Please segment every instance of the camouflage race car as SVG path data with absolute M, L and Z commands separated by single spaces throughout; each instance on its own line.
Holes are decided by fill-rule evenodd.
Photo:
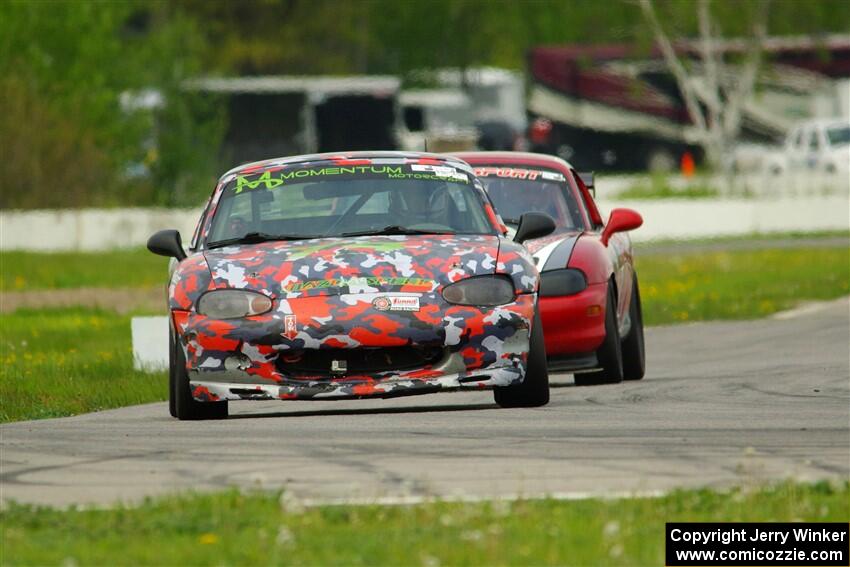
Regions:
M 537 406 L 548 403 L 548 374 L 540 319 L 536 311 L 539 274 L 521 241 L 544 236 L 555 229 L 551 218 L 534 212 L 524 216 L 512 241 L 471 168 L 458 159 L 428 154 L 388 152 L 362 152 L 281 158 L 241 166 L 223 175 L 205 208 L 187 252 L 175 230 L 157 232 L 147 243 L 151 252 L 176 258 L 168 289 L 171 330 L 170 359 L 170 411 L 178 419 L 226 418 L 228 400 L 362 398 L 417 394 L 464 388 L 493 388 L 496 402 L 504 407 Z

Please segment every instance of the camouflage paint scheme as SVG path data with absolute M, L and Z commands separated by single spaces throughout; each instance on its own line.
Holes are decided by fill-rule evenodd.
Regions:
M 539 276 L 528 250 L 502 236 L 503 226 L 478 183 L 477 187 L 496 234 L 470 235 L 372 236 L 267 242 L 196 251 L 176 266 L 167 293 L 176 336 L 185 354 L 193 396 L 200 401 L 235 399 L 323 399 L 404 395 L 460 388 L 482 388 L 511 385 L 524 379 L 531 325 L 536 307 Z M 345 358 L 346 351 L 398 348 L 426 349 L 437 354 L 422 366 L 357 373 L 302 372 L 297 363 L 313 350 L 332 358 Z M 450 165 L 471 174 L 470 167 L 456 159 L 386 152 L 374 159 L 362 154 L 354 156 L 312 156 L 298 160 L 272 160 L 231 171 L 221 179 L 196 233 L 204 239 L 223 187 L 237 174 L 328 162 L 336 165 L 386 163 L 391 159 Z M 444 286 L 465 278 L 501 274 L 512 279 L 516 292 L 513 303 L 487 308 L 450 304 L 440 295 Z M 273 299 L 272 310 L 259 316 L 220 320 L 198 314 L 194 306 L 203 293 L 215 289 L 242 289 L 260 292 Z M 409 311 L 377 309 L 376 298 L 418 297 L 419 309 Z

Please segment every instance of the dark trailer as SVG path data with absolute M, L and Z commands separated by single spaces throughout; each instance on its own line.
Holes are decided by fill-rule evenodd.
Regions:
M 278 156 L 349 150 L 392 150 L 398 148 L 397 129 L 399 113 L 397 101 L 400 80 L 391 76 L 263 76 L 255 77 L 195 79 L 187 83 L 188 89 L 216 94 L 226 99 L 228 124 L 223 145 L 223 158 L 231 165 Z
M 697 135 L 677 85 L 657 48 L 642 50 L 632 45 L 539 46 L 530 51 L 528 64 L 530 79 L 528 108 L 531 125 L 529 135 L 533 150 L 558 155 L 588 169 L 625 170 L 669 170 L 675 168 L 684 152 L 690 152 L 698 161 L 701 157 Z M 802 37 L 769 37 L 764 44 L 764 67 L 759 76 L 755 96 L 744 102 L 741 139 L 750 142 L 779 142 L 796 123 L 815 115 L 840 113 L 838 107 L 845 106 L 850 74 L 850 35 L 838 35 L 814 39 Z M 701 71 L 697 42 L 681 41 L 675 47 L 679 55 L 690 62 L 692 71 L 698 78 Z M 718 43 L 720 50 L 737 55 L 745 53 L 748 43 L 738 40 L 725 40 Z

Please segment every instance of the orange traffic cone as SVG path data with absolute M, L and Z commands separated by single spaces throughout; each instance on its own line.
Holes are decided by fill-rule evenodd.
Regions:
M 688 178 L 692 177 L 695 173 L 695 164 L 693 156 L 690 152 L 686 151 L 682 156 L 680 166 L 681 172 L 684 177 Z

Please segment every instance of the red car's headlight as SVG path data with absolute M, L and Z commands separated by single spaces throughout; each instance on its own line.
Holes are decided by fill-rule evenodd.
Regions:
M 483 276 L 468 278 L 446 286 L 442 292 L 442 296 L 448 303 L 464 305 L 487 306 L 501 305 L 512 302 L 515 296 L 515 290 L 512 282 L 508 276 L 494 275 L 496 276 Z
M 542 272 L 540 281 L 539 296 L 544 297 L 563 296 L 572 295 L 581 292 L 587 288 L 587 281 L 584 273 L 577 269 L 568 268 Z
M 196 309 L 198 313 L 217 319 L 230 319 L 258 315 L 269 311 L 272 307 L 272 302 L 270 298 L 260 293 L 242 290 L 224 289 L 210 291 L 201 296 L 197 303 Z

